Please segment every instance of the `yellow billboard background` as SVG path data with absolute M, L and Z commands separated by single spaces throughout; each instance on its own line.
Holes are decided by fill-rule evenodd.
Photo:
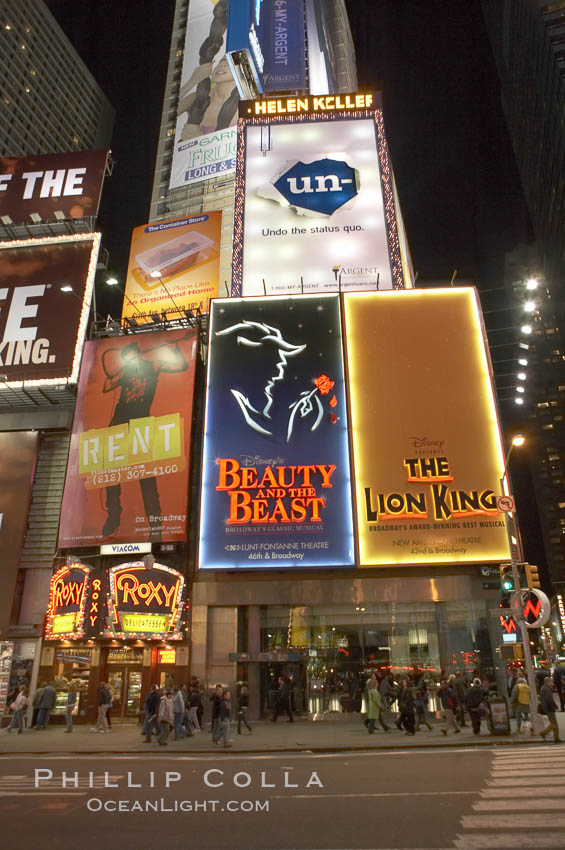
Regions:
M 218 296 L 222 211 L 214 211 L 187 217 L 142 225 L 133 230 L 125 289 L 126 296 L 123 303 L 122 318 L 134 316 L 139 324 L 144 322 L 140 314 L 174 313 L 175 309 L 207 312 L 210 299 Z
M 476 292 L 470 288 L 395 291 L 378 293 L 348 293 L 343 296 L 350 389 L 351 419 L 360 564 L 364 566 L 484 562 L 501 561 L 509 557 L 504 517 L 495 507 L 504 465 L 500 433 Z

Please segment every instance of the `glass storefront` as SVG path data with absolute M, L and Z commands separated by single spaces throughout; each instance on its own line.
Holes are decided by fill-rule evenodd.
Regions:
M 67 695 L 71 684 L 77 689 L 77 706 L 74 714 L 84 718 L 86 714 L 86 704 L 91 664 L 92 648 L 76 646 L 71 648 L 57 647 L 55 653 L 54 680 L 57 691 L 57 700 L 52 714 L 65 715 L 67 706 Z
M 488 629 L 486 603 L 480 599 L 464 602 L 367 603 L 320 606 L 270 606 L 262 608 L 261 645 L 262 652 L 292 651 L 292 661 L 262 663 L 261 700 L 263 713 L 270 711 L 274 702 L 278 675 L 288 676 L 292 683 L 294 708 L 297 712 L 313 714 L 362 710 L 364 680 L 374 672 L 381 676 L 391 673 L 396 683 L 406 676 L 416 683 L 423 677 L 432 695 L 441 678 L 462 670 L 495 680 Z

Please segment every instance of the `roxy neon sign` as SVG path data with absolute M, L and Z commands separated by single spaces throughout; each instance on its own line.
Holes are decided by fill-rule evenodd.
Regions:
M 136 606 L 140 605 L 143 603 L 148 607 L 154 599 L 159 606 L 171 607 L 175 592 L 177 588 L 176 584 L 169 588 L 162 582 L 155 583 L 151 580 L 142 584 L 134 573 L 122 573 L 117 579 L 116 584 L 117 590 L 122 591 L 122 598 L 117 600 L 119 605 L 125 605 L 129 602 Z

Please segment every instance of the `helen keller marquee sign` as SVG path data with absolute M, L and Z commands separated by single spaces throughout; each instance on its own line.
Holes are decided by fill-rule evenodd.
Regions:
M 100 234 L 87 234 L 0 243 L 0 380 L 8 384 L 73 382 L 77 380 L 81 353 L 87 324 L 100 240 Z

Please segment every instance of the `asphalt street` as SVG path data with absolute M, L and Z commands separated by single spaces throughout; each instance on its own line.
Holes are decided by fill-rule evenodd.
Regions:
M 387 850 L 432 850 L 436 848 L 463 850 L 526 848 L 565 848 L 565 746 L 549 744 L 512 748 L 466 748 L 313 754 L 238 754 L 224 751 L 209 755 L 165 753 L 148 756 L 108 754 L 67 756 L 5 755 L 0 758 L 0 820 L 19 850 L 34 850 L 48 839 L 49 850 L 140 850 Z

